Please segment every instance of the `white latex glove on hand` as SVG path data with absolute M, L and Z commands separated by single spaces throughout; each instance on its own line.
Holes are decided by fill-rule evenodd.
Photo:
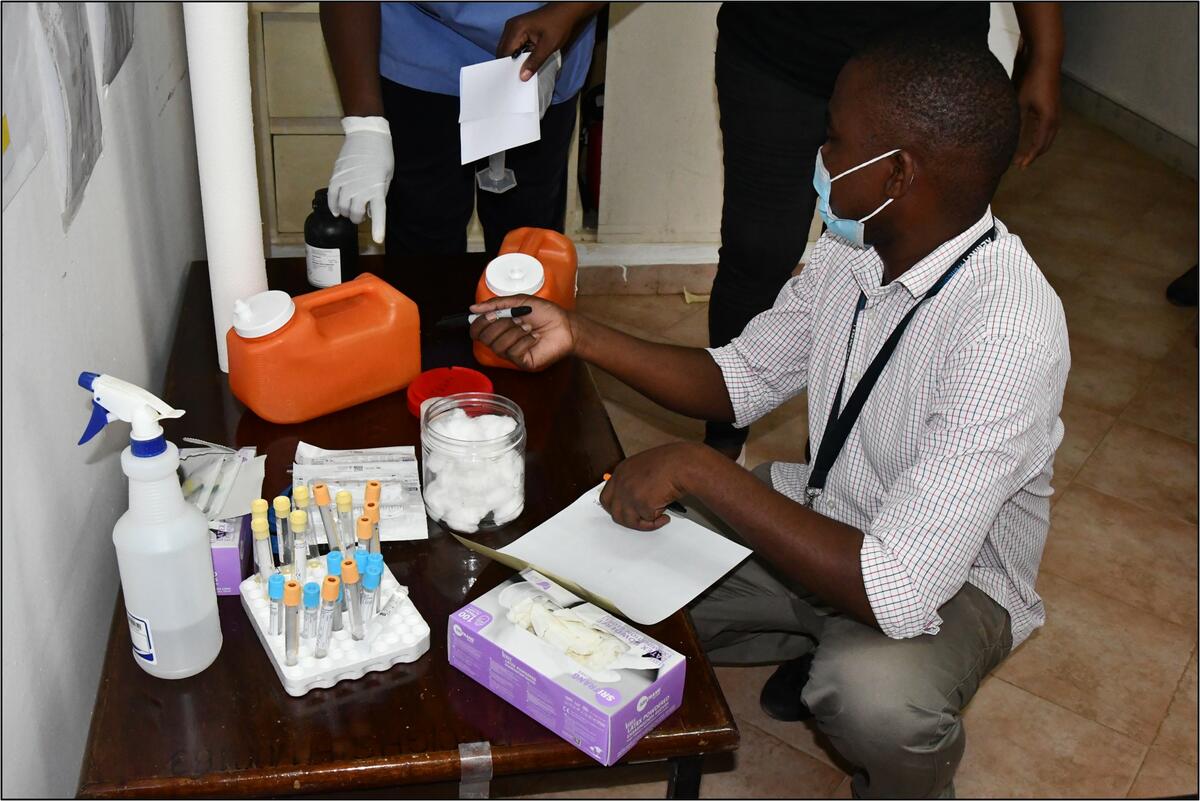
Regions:
M 372 219 L 372 239 L 380 244 L 384 241 L 386 214 L 386 196 L 394 171 L 394 158 L 389 123 L 384 117 L 351 117 L 341 119 L 345 140 L 334 166 L 328 188 L 328 202 L 330 211 L 336 216 L 346 216 L 355 224 L 361 223 L 366 213 Z

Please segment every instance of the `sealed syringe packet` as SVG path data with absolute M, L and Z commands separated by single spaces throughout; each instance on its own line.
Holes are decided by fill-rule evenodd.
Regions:
M 429 535 L 414 446 L 402 446 L 368 449 L 326 450 L 301 441 L 297 447 L 292 472 L 293 483 L 326 483 L 331 499 L 341 490 L 351 493 L 354 517 L 363 515 L 366 484 L 373 479 L 381 482 L 380 516 L 380 540 L 387 541 L 425 539 Z M 323 521 L 317 516 L 311 523 L 318 542 L 326 542 Z
M 525 570 L 450 615 L 448 623 L 448 662 L 605 766 L 615 763 L 644 736 L 681 706 L 687 659 L 600 608 L 585 602 L 535 571 Z

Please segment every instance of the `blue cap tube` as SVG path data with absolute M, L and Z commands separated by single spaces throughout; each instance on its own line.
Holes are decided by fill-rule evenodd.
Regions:
M 304 587 L 303 592 L 303 604 L 305 608 L 310 608 L 314 609 L 319 607 L 320 599 L 320 590 L 319 585 L 315 582 L 307 582 Z
M 268 581 L 268 595 L 271 600 L 282 600 L 284 592 L 285 577 L 280 573 L 276 573 L 271 575 Z
M 370 553 L 368 556 L 368 567 L 375 565 L 379 565 L 382 570 L 383 564 L 383 553 Z
M 363 586 L 365 590 L 370 591 L 378 589 L 381 579 L 382 569 L 373 565 L 368 567 L 366 574 L 363 580 Z
M 341 572 L 342 555 L 341 551 L 334 550 L 327 553 L 327 574 L 341 577 Z
M 362 549 L 356 548 L 354 553 L 355 555 L 356 566 L 360 574 L 361 575 L 365 575 L 368 562 L 368 554 Z

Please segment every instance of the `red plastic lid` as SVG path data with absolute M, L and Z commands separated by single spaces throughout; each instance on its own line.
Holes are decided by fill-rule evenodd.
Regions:
M 409 410 L 415 417 L 419 417 L 421 404 L 428 399 L 466 392 L 478 392 L 489 393 L 493 392 L 493 384 L 487 376 L 473 369 L 457 366 L 426 370 L 410 383 L 407 389 L 407 404 Z

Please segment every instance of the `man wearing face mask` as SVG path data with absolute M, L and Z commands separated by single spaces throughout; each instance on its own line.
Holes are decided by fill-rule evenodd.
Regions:
M 1047 533 L 1054 454 L 1064 435 L 1059 417 L 1070 360 L 1063 306 L 1021 243 L 991 211 L 990 201 L 1019 143 L 1020 117 L 1016 94 L 997 58 L 973 41 L 901 30 L 859 52 L 840 73 L 830 102 L 827 138 L 814 159 L 818 210 L 828 226 L 802 272 L 728 345 L 707 350 L 643 341 L 534 298 L 504 298 L 476 306 L 472 336 L 527 370 L 540 368 L 571 353 L 593 363 L 663 405 L 691 417 L 747 425 L 807 389 L 813 458 L 808 464 L 771 463 L 749 472 L 705 445 L 679 442 L 642 452 L 616 466 L 599 499 L 617 522 L 648 533 L 670 523 L 665 507 L 681 498 L 692 514 L 751 546 L 755 554 L 698 599 L 690 611 L 711 660 L 726 664 L 784 663 L 764 686 L 763 709 L 785 721 L 811 717 L 853 769 L 852 790 L 857 797 L 952 797 L 953 777 L 966 745 L 961 713 L 988 672 L 1045 620 L 1034 584 Z M 515 323 L 490 313 L 514 305 L 531 305 L 534 312 Z
M 989 33 L 990 4 L 981 2 L 795 3 L 728 2 L 719 9 L 715 75 L 721 127 L 724 180 L 719 262 L 709 305 L 709 343 L 715 347 L 729 343 L 755 315 L 769 307 L 803 255 L 816 199 L 807 180 L 813 170 L 813 154 L 823 141 L 826 107 L 840 68 L 872 36 L 901 26 L 937 35 L 969 37 L 985 47 Z M 1063 44 L 1061 16 L 1057 3 L 1016 2 L 1014 6 L 1022 35 L 1012 71 L 1022 115 L 1023 137 L 1013 162 L 1023 170 L 1051 145 L 1058 127 L 1060 70 Z M 705 443 L 736 459 L 743 451 L 750 430 L 717 421 L 706 422 Z

